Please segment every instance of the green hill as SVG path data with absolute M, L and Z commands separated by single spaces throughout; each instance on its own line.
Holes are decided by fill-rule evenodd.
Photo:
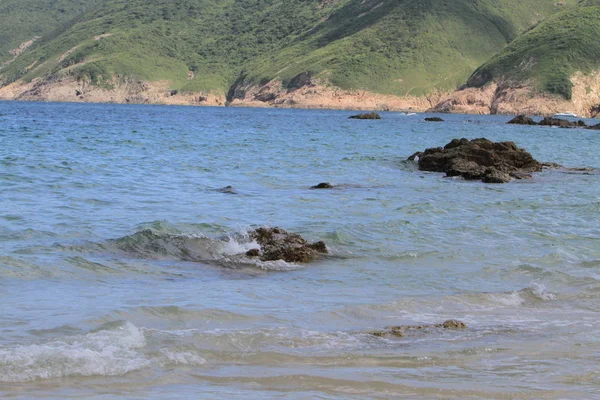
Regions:
M 36 0 L 3 0 L 0 4 L 0 64 L 12 58 L 11 50 L 16 49 L 22 44 L 36 37 L 40 37 L 58 28 L 70 20 L 81 14 L 97 0 L 48 0 L 44 1 Z
M 6 84 L 21 79 L 27 82 L 37 78 L 49 81 L 68 76 L 110 88 L 114 79 L 128 77 L 146 81 L 168 81 L 171 89 L 186 92 L 215 91 L 226 94 L 234 83 L 259 84 L 278 78 L 286 84 L 303 71 L 343 89 L 360 89 L 395 95 L 421 95 L 441 90 L 450 90 L 466 80 L 473 70 L 501 50 L 520 33 L 538 21 L 569 6 L 557 4 L 555 0 L 206 0 L 97 0 L 90 9 L 78 14 L 91 2 L 56 0 L 56 4 L 70 4 L 68 20 L 38 40 L 11 63 L 0 70 L 0 82 Z M 38 33 L 23 27 L 23 34 L 12 40 L 11 45 Z M 8 10 L 3 30 L 10 31 L 12 11 Z
M 572 84 L 570 77 L 576 72 L 588 73 L 600 67 L 600 0 L 586 0 L 580 2 L 574 7 L 551 16 L 519 36 L 502 51 L 475 71 L 468 81 L 466 86 L 481 87 L 490 82 L 502 80 L 513 86 L 529 84 L 537 91 L 558 94 L 567 99 L 572 99 Z

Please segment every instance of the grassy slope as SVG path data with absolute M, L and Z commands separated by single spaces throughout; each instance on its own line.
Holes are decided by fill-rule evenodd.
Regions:
M 328 75 L 332 84 L 345 88 L 368 89 L 376 92 L 402 95 L 409 94 L 419 95 L 437 90 L 452 89 L 464 81 L 475 68 L 502 48 L 519 33 L 528 28 L 536 18 L 550 14 L 557 9 L 553 1 L 523 0 L 482 0 L 475 2 L 468 0 L 445 1 L 441 0 L 361 1 L 347 1 L 324 22 L 282 51 L 259 59 L 248 68 L 252 79 L 280 76 L 286 81 L 302 71 L 310 71 Z
M 578 71 L 586 73 L 600 67 L 600 0 L 595 0 L 582 1 L 575 7 L 554 15 L 518 37 L 500 53 L 476 70 L 467 83 L 468 86 L 478 87 L 495 80 L 507 80 L 513 84 L 532 83 L 535 90 L 556 93 L 570 100 L 572 86 L 569 76 Z
M 35 37 L 44 35 L 80 14 L 95 0 L 1 0 L 0 5 L 0 63 L 13 58 L 9 51 L 16 48 L 21 44 Z
M 98 0 L 99 4 L 92 10 L 39 41 L 8 67 L 0 70 L 0 75 L 6 84 L 21 77 L 26 80 L 66 73 L 101 84 L 115 76 L 155 81 L 168 80 L 174 89 L 194 91 L 215 90 L 225 93 L 242 71 L 246 81 L 258 83 L 277 77 L 287 82 L 300 72 L 308 71 L 328 78 L 331 83 L 342 88 L 363 89 L 392 94 L 422 94 L 441 89 L 452 89 L 465 80 L 473 69 L 497 52 L 535 20 L 556 11 L 555 0 L 346 0 L 324 2 L 320 0 L 170 0 Z M 95 41 L 94 36 L 108 33 L 112 35 Z M 195 71 L 195 79 L 188 79 L 188 70 Z M 26 68 L 37 61 L 33 69 Z

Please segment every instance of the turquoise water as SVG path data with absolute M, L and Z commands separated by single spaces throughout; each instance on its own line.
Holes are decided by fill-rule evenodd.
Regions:
M 425 123 L 422 115 L 410 117 L 384 112 L 380 121 L 347 120 L 351 112 L 331 111 L 16 103 L 0 103 L 0 397 L 17 398 L 155 399 L 274 398 L 306 399 L 469 398 L 593 398 L 600 395 L 600 136 L 594 131 L 504 125 L 508 117 L 446 115 L 446 123 Z M 496 185 L 445 178 L 441 174 L 420 172 L 406 158 L 416 151 L 443 145 L 456 137 L 513 140 L 539 160 L 594 169 L 584 173 L 548 169 L 529 180 Z M 327 243 L 331 254 L 309 265 L 253 261 L 238 255 L 251 247 L 245 235 L 253 226 L 278 226 Z M 390 325 L 439 323 L 453 317 L 469 324 L 465 331 L 435 331 L 398 338 L 379 338 L 366 333 Z M 332 190 L 308 190 L 323 180 L 338 186 Z M 231 184 L 233 193 L 217 190 Z

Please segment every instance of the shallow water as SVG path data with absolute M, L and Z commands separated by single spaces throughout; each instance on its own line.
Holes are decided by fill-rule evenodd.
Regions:
M 385 112 L 381 121 L 347 120 L 351 112 L 142 106 L 2 103 L 0 114 L 0 398 L 162 399 L 267 398 L 313 399 L 418 398 L 592 398 L 600 396 L 600 173 L 600 136 L 593 131 L 505 125 L 507 117 L 447 115 L 445 123 L 423 123 L 423 115 L 411 117 Z M 547 169 L 530 180 L 495 185 L 445 178 L 440 174 L 419 172 L 406 158 L 416 151 L 442 145 L 455 137 L 513 140 L 543 161 L 596 169 L 583 174 Z M 309 265 L 252 261 L 238 255 L 253 246 L 244 234 L 260 225 L 278 226 L 328 244 L 331 254 Z M 468 323 L 464 331 L 435 330 L 399 338 L 379 338 L 367 333 L 389 325 L 439 323 L 451 317 Z M 332 190 L 308 190 L 323 180 L 339 186 Z M 218 191 L 231 184 L 233 191 Z

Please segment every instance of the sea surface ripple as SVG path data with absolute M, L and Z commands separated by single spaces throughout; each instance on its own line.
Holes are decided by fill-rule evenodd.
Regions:
M 446 115 L 444 124 L 423 122 L 425 115 L 409 116 L 384 111 L 380 121 L 349 120 L 350 111 L 258 109 L 0 102 L 0 398 L 162 399 L 266 399 L 511 398 L 598 398 L 600 391 L 600 138 L 596 131 L 505 125 L 507 117 Z M 427 147 L 437 147 L 459 137 L 514 141 L 538 160 L 591 169 L 582 173 L 547 169 L 528 180 L 496 186 L 420 172 L 406 157 Z M 247 232 L 261 225 L 280 227 L 327 243 L 330 254 L 309 265 L 252 261 L 239 255 L 255 246 Z M 396 338 L 377 337 L 368 333 L 390 325 L 439 323 L 454 317 L 469 324 L 467 330 L 436 331 Z M 332 182 L 333 190 L 308 190 L 318 182 Z

